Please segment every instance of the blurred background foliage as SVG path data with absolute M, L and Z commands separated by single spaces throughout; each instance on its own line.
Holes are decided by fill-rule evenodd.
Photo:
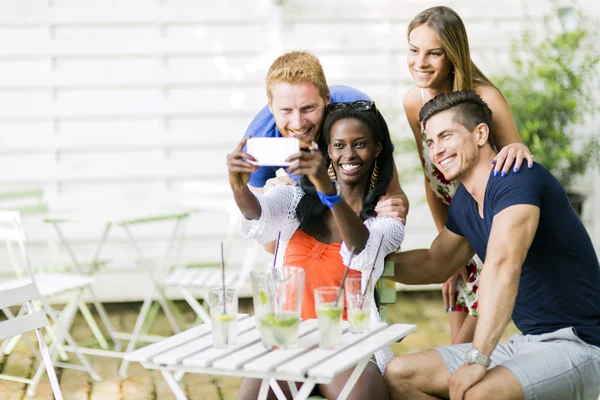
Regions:
M 600 147 L 597 136 L 597 127 L 593 127 L 593 136 L 585 138 L 578 134 L 577 129 L 584 123 L 586 118 L 598 110 L 597 100 L 599 85 L 596 77 L 600 56 L 594 45 L 599 39 L 597 22 L 573 7 L 555 8 L 545 19 L 545 32 L 526 30 L 517 38 L 513 40 L 511 56 L 512 66 L 501 76 L 494 77 L 493 81 L 505 96 L 522 139 L 535 156 L 535 160 L 549 169 L 565 188 L 570 189 L 574 179 L 585 173 L 589 166 L 597 165 L 600 160 Z

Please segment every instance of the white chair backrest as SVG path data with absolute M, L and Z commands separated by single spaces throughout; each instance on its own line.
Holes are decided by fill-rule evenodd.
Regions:
M 16 242 L 21 241 L 25 242 L 27 239 L 22 228 L 22 224 L 20 214 L 18 211 L 0 211 L 0 240 L 5 241 Z
M 21 278 L 28 276 L 35 282 L 33 272 L 28 259 L 25 245 L 27 241 L 27 237 L 24 230 L 19 211 L 0 211 L 0 243 L 4 242 L 12 266 L 17 276 Z M 14 252 L 14 246 L 18 247 L 20 255 L 20 261 Z
M 5 290 L 0 292 L 0 309 L 6 308 L 26 302 L 29 308 L 29 313 L 25 315 L 19 315 L 14 318 L 0 322 L 0 340 L 2 340 L 38 329 L 40 329 L 48 325 L 48 321 L 44 311 L 34 311 L 31 301 L 39 298 L 40 294 L 38 289 L 34 282 L 23 286 Z

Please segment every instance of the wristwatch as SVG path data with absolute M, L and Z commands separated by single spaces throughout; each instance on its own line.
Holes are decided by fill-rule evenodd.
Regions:
M 328 207 L 328 208 L 333 209 L 334 205 L 342 201 L 341 187 L 338 181 L 332 180 L 334 181 L 331 181 L 334 186 L 336 190 L 336 194 L 334 195 L 326 195 L 318 191 L 317 190 L 317 194 L 322 203 Z
M 483 366 L 487 368 L 491 363 L 491 358 L 481 353 L 477 348 L 474 347 L 467 351 L 466 356 L 465 363 L 468 365 L 474 364 L 478 364 Z

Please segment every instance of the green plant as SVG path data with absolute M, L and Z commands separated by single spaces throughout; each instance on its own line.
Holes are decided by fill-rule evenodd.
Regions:
M 584 173 L 590 165 L 600 161 L 600 146 L 597 138 L 584 139 L 576 132 L 586 116 L 595 113 L 598 109 L 594 97 L 598 91 L 596 76 L 600 58 L 597 46 L 598 32 L 591 20 L 572 8 L 557 8 L 544 19 L 545 35 L 540 39 L 528 28 L 521 37 L 513 41 L 511 57 L 513 65 L 504 76 L 493 79 L 507 100 L 522 139 L 535 156 L 535 160 L 549 169 L 567 189 L 575 177 Z

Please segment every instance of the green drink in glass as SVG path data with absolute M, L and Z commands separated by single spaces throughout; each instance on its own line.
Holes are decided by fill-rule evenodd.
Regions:
M 333 349 L 341 346 L 343 303 L 343 293 L 340 293 L 340 287 L 321 287 L 315 289 L 315 306 L 318 320 L 319 340 L 319 346 L 324 349 Z
M 283 268 L 274 268 L 264 271 L 252 271 L 251 276 L 254 308 L 257 327 L 260 331 L 262 343 L 269 349 L 291 348 L 298 345 L 298 329 L 300 322 L 300 314 L 304 281 L 304 269 L 285 265 Z
M 373 295 L 373 284 L 369 282 L 369 286 L 365 292 L 361 285 L 361 277 L 350 277 L 346 279 L 345 289 L 347 310 L 348 310 L 348 319 L 350 331 L 353 333 L 362 333 L 370 329 L 370 321 L 371 299 Z
M 283 312 L 278 315 L 274 313 L 267 313 L 258 318 L 258 325 L 262 341 L 267 348 L 287 348 L 297 343 L 298 341 L 298 328 L 300 320 L 298 316 L 295 313 Z

